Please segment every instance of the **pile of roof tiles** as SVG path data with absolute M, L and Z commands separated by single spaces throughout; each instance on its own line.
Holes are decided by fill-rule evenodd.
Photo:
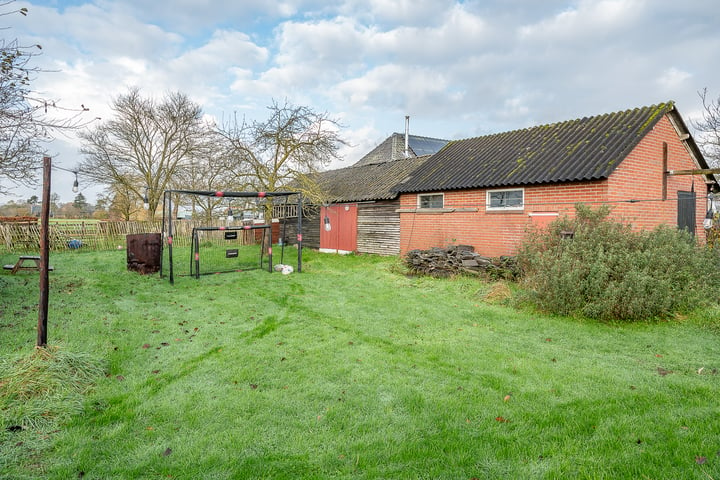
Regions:
M 452 245 L 445 248 L 436 247 L 426 250 L 411 250 L 404 257 L 406 265 L 413 274 L 443 277 L 459 274 L 470 274 L 477 275 L 486 274 L 493 278 L 506 278 L 511 279 L 517 277 L 518 273 L 517 266 L 514 257 L 507 257 L 491 258 L 482 256 L 474 252 L 474 247 L 467 245 Z

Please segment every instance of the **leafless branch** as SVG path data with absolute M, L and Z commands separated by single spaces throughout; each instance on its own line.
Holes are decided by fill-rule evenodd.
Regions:
M 709 164 L 713 166 L 720 166 L 720 96 L 716 99 L 709 98 L 707 87 L 698 93 L 702 103 L 703 108 L 701 120 L 692 120 L 691 123 L 695 129 L 699 132 L 697 139 L 700 147 Z
M 221 127 L 218 132 L 226 141 L 227 155 L 232 171 L 249 180 L 257 191 L 277 191 L 291 185 L 315 196 L 319 195 L 317 184 L 313 183 L 315 174 L 339 156 L 339 148 L 347 143 L 340 137 L 340 124 L 326 113 L 319 113 L 306 106 L 295 106 L 286 101 L 282 104 L 274 100 L 268 108 L 270 114 L 268 120 L 249 122 L 235 118 Z
M 165 190 L 175 187 L 181 182 L 193 164 L 200 165 L 208 153 L 207 140 L 210 130 L 202 121 L 202 109 L 184 94 L 171 92 L 159 101 L 143 97 L 138 88 L 131 88 L 128 92 L 115 98 L 112 103 L 114 114 L 112 118 L 80 133 L 83 144 L 81 151 L 85 156 L 80 168 L 96 183 L 116 186 L 140 198 L 144 197 L 146 186 L 151 215 L 156 209 Z
M 58 101 L 45 98 L 38 92 L 32 89 L 32 84 L 38 74 L 44 72 L 31 64 L 32 59 L 41 53 L 41 45 L 22 45 L 16 39 L 12 40 L 0 39 L 0 181 L 8 181 L 12 183 L 31 184 L 36 181 L 39 162 L 47 151 L 47 144 L 53 140 L 55 134 L 71 131 L 87 125 L 94 120 L 87 120 L 84 114 L 88 109 L 83 106 L 76 108 L 62 107 Z M 0 16 L 15 14 L 27 15 L 28 11 L 24 8 L 0 12 Z M 0 1 L 0 10 L 12 4 L 14 0 Z M 7 191 L 0 182 L 0 192 Z

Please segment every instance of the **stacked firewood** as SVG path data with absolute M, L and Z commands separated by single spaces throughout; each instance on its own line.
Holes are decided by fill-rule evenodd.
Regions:
M 411 250 L 405 256 L 405 263 L 413 273 L 440 277 L 444 277 L 456 274 L 467 273 L 476 275 L 487 274 L 492 277 L 501 278 L 513 278 L 517 276 L 517 266 L 513 257 L 506 257 L 492 258 L 482 256 L 474 252 L 474 247 L 467 245 L 452 245 L 445 248 L 436 247 L 426 250 Z

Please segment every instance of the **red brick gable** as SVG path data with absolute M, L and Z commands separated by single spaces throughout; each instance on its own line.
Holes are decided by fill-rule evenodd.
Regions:
M 614 215 L 619 218 L 624 218 L 639 228 L 653 228 L 660 224 L 675 225 L 677 220 L 677 205 L 678 191 L 695 191 L 697 197 L 696 220 L 696 233 L 703 234 L 702 223 L 706 206 L 706 185 L 702 176 L 679 176 L 665 175 L 663 142 L 667 143 L 667 170 L 699 169 L 666 114 L 665 115 L 617 168 L 609 180 L 608 200 L 614 204 Z M 628 197 L 645 201 L 635 204 L 623 203 Z

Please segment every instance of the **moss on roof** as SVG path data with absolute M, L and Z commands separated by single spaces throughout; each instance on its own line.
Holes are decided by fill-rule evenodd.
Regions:
M 674 102 L 666 102 L 655 105 L 479 137 L 453 141 L 414 172 L 411 179 L 395 189 L 399 192 L 434 191 L 468 188 L 480 188 L 560 182 L 596 180 L 607 178 L 621 162 L 664 115 L 674 110 Z

